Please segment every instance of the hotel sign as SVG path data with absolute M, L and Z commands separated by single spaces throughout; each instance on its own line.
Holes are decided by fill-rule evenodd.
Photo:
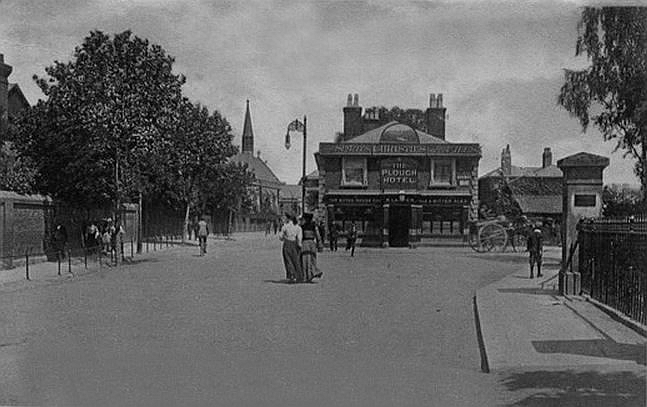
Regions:
M 380 179 L 381 177 L 382 188 L 387 189 L 417 189 L 418 182 L 417 161 L 413 159 L 403 158 L 394 158 L 390 159 L 383 159 L 381 162 Z
M 481 156 L 481 149 L 479 144 L 456 143 L 438 144 L 379 144 L 357 143 L 320 143 L 319 150 L 319 155 L 371 155 L 375 156 L 386 155 L 392 156 L 397 155 L 430 156 Z

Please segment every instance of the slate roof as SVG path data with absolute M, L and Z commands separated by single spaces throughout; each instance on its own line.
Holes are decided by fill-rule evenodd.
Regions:
M 253 172 L 256 178 L 261 184 L 274 185 L 282 185 L 281 181 L 276 176 L 264 161 L 250 153 L 239 153 L 230 159 L 235 162 L 244 163 L 248 165 L 248 169 Z
M 521 167 L 512 165 L 510 177 L 514 178 L 519 177 L 556 177 L 560 178 L 563 176 L 562 172 L 556 165 L 552 165 L 545 168 L 541 167 Z M 501 167 L 499 167 L 481 176 L 480 178 L 495 177 L 501 177 Z
M 520 207 L 524 214 L 562 214 L 562 197 L 560 193 L 559 195 L 515 195 L 514 198 L 519 203 Z
M 372 144 L 389 143 L 433 144 L 444 144 L 448 142 L 440 138 L 428 134 L 407 125 L 396 121 L 392 121 L 384 125 L 368 131 L 358 136 L 348 140 L 343 141 L 342 143 L 368 143 Z
M 280 199 L 288 199 L 301 200 L 302 187 L 300 185 L 290 184 L 283 184 L 280 189 Z

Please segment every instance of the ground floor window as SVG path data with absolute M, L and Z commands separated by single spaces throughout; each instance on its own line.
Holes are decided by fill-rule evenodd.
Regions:
M 443 236 L 462 235 L 466 222 L 466 213 L 463 208 L 443 207 L 423 207 L 422 234 L 430 236 Z

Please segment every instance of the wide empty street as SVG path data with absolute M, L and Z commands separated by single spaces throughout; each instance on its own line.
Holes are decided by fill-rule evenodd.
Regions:
M 468 248 L 369 249 L 359 248 L 354 258 L 344 251 L 320 253 L 319 261 L 324 277 L 314 284 L 286 285 L 278 238 L 259 234 L 237 235 L 235 240 L 209 240 L 209 254 L 200 258 L 197 247 L 179 247 L 137 257 L 135 263 L 45 284 L 17 283 L 3 287 L 0 293 L 0 404 L 31 405 L 116 405 L 325 406 L 480 406 L 497 404 L 496 376 L 482 373 L 474 318 L 473 297 L 475 289 L 503 277 L 526 264 L 523 254 L 476 254 Z

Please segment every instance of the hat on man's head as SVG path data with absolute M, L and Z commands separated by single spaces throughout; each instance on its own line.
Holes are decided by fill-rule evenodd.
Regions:
M 303 214 L 304 219 L 308 222 L 312 221 L 313 217 L 313 214 L 311 213 L 304 213 L 304 216 Z

